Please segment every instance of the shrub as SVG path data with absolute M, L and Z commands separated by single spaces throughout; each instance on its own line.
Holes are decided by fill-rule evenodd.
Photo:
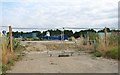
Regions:
M 108 39 L 109 45 L 115 46 L 118 45 L 118 39 L 119 37 L 117 33 L 113 32 L 109 35 L 108 34 Z
M 102 55 L 102 53 L 98 51 L 96 51 L 96 53 L 95 51 L 93 55 L 97 57 L 101 57 Z
M 67 40 L 71 41 L 75 41 L 75 38 L 73 37 L 71 37 Z
M 2 74 L 2 65 L 0 65 L 0 74 Z
M 10 61 L 9 59 L 8 65 L 13 66 L 15 62 L 12 58 Z
M 20 41 L 16 39 L 13 39 L 13 47 L 14 51 L 20 44 Z
M 118 59 L 119 55 L 118 54 L 118 48 L 116 46 L 115 48 L 111 48 L 111 50 L 107 51 L 105 55 L 106 57 L 114 59 Z
M 2 64 L 2 74 L 4 75 L 8 69 L 7 65 Z
M 32 39 L 32 41 L 39 41 L 41 39 L 37 38 L 33 38 L 35 39 Z

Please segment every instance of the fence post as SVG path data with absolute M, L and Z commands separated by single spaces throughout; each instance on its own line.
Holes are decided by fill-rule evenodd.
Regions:
M 13 54 L 13 47 L 12 36 L 12 28 L 13 27 L 9 26 L 9 31 L 10 43 L 10 50 Z
M 107 28 L 105 26 L 105 31 L 104 29 L 105 35 L 105 46 L 107 46 Z

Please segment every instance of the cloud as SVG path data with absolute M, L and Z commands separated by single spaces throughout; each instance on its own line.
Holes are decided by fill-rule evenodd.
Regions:
M 49 28 L 56 27 L 106 27 L 104 26 L 111 27 L 117 27 L 118 5 L 118 0 L 91 0 L 93 1 L 87 0 L 50 0 L 29 0 L 9 0 L 9 3 L 7 0 L 3 0 L 5 1 L 2 1 L 2 21 L 3 25 L 7 25 L 12 24 L 13 27 L 40 27 L 45 28 L 45 27 Z

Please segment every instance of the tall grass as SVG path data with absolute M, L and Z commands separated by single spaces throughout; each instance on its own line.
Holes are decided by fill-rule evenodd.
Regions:
M 2 37 L 2 62 L 3 64 L 7 64 L 9 57 L 9 53 L 8 46 L 9 42 L 7 37 Z
M 10 67 L 14 65 L 14 62 L 19 60 L 19 58 L 22 58 L 20 56 L 16 55 L 18 53 L 14 53 L 18 50 L 18 47 L 21 48 L 21 51 L 23 47 L 19 45 L 21 44 L 20 43 L 19 40 L 15 39 L 13 39 L 13 48 L 14 52 L 12 52 L 10 51 L 9 38 L 5 36 L 3 37 L 2 38 L 2 45 L 1 43 L 2 51 L 2 72 L 4 75 L 6 71 L 10 69 Z M 19 52 L 20 52 L 20 51 L 19 50 Z
M 103 36 L 101 39 L 101 37 L 97 35 L 96 39 L 95 36 L 93 36 L 94 38 L 93 40 L 92 36 L 93 34 L 90 35 L 93 41 L 94 40 L 97 42 L 96 43 L 88 41 L 90 40 L 88 39 L 81 39 L 80 38 L 81 42 L 79 45 L 79 49 L 86 50 L 88 50 L 94 54 L 95 56 L 100 57 L 101 56 L 114 59 L 120 59 L 120 52 L 119 54 L 120 49 L 119 51 L 120 48 L 118 43 L 120 36 L 119 37 L 117 31 L 116 33 L 114 32 L 110 33 L 112 34 L 107 35 L 107 42 L 105 45 L 105 39 Z M 90 46 L 89 42 L 90 43 L 92 44 Z M 85 45 L 86 40 L 87 42 Z
M 120 55 L 117 53 L 119 53 L 118 44 L 118 37 L 119 39 L 118 33 L 112 32 L 111 34 L 107 36 L 107 41 L 106 45 L 105 42 L 103 41 L 105 41 L 103 37 L 103 39 L 99 39 L 99 45 L 97 49 L 97 51 L 99 51 L 102 55 L 103 56 L 108 58 L 117 59 L 120 57 Z

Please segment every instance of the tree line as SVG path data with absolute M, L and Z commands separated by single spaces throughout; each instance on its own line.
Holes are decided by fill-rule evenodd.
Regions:
M 100 30 L 97 32 L 93 29 L 83 30 L 74 32 L 71 30 L 64 30 L 64 32 L 58 29 L 54 30 L 50 29 L 52 30 L 47 30 L 42 32 L 40 31 L 24 32 L 22 30 L 21 32 L 15 31 L 17 32 L 12 32 L 13 36 L 21 36 L 25 34 L 36 33 L 38 38 L 40 36 L 45 36 L 48 31 L 50 34 L 50 36 L 61 36 L 61 35 L 63 32 L 65 37 L 66 36 L 71 37 L 72 36 L 76 38 L 81 37 L 79 36 L 85 37 L 89 36 L 92 32 L 93 35 L 95 33 L 104 32 L 105 29 Z M 111 30 L 108 28 L 107 27 L 107 32 L 120 32 L 120 30 Z M 9 34 L 9 33 L 10 32 L 6 33 Z

